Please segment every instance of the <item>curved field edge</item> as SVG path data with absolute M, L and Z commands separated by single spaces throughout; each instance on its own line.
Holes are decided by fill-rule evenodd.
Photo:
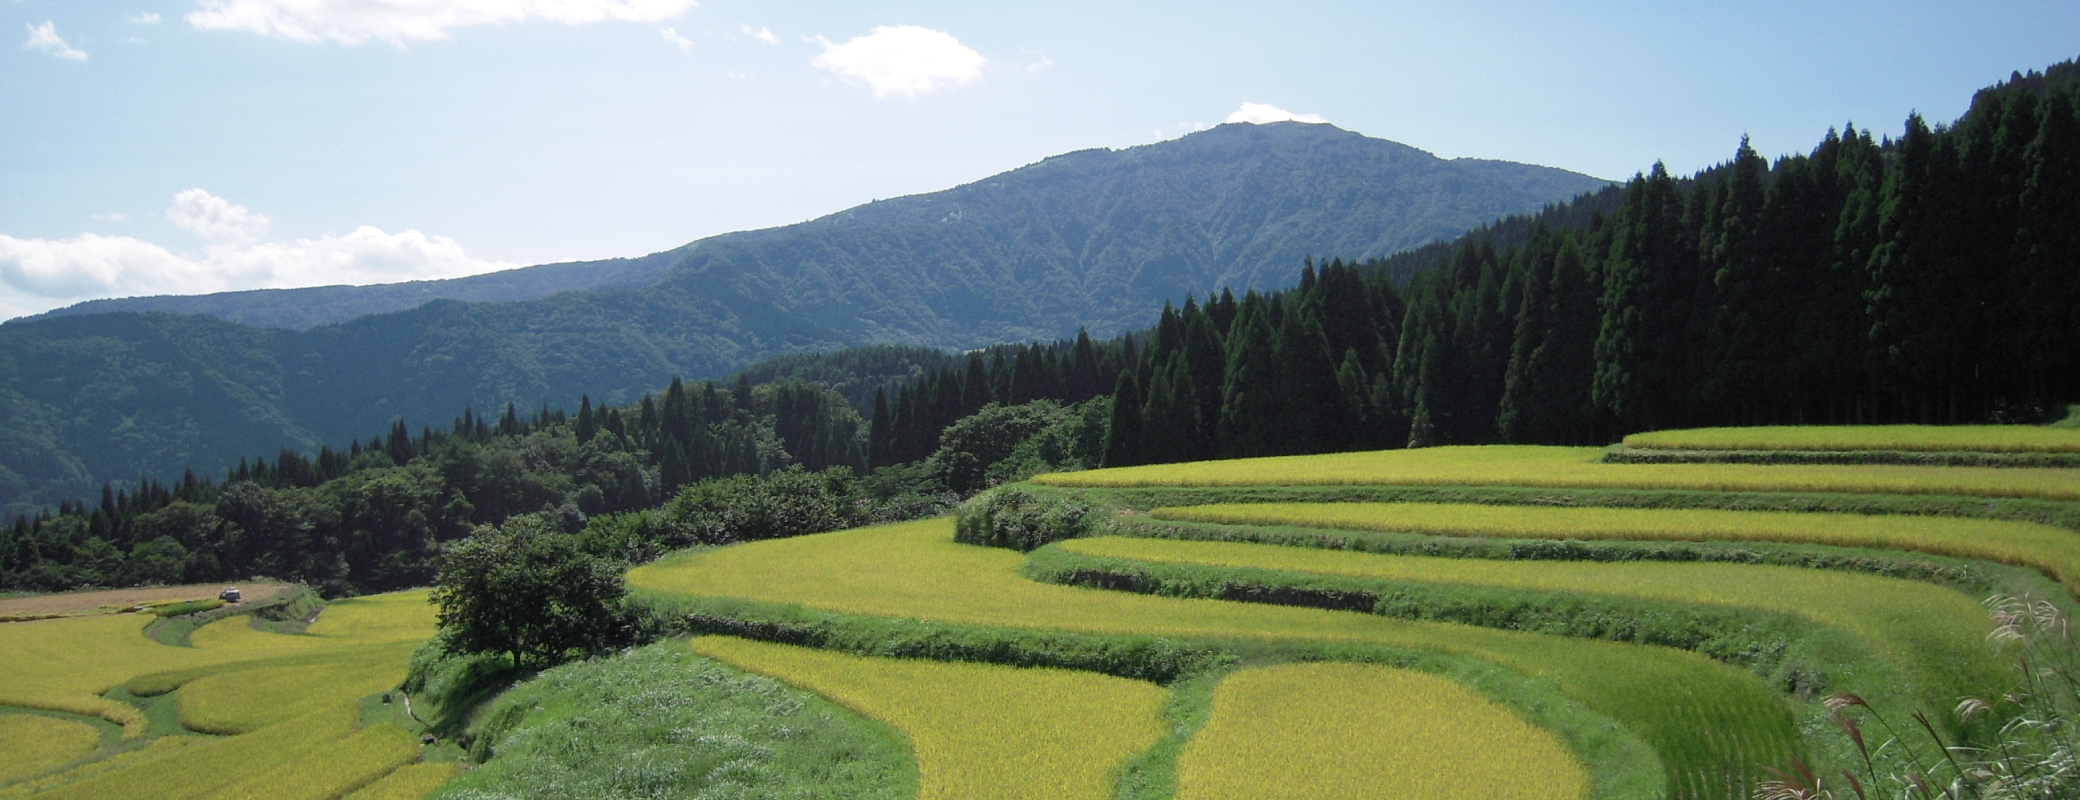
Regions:
M 908 744 L 897 731 L 809 693 L 692 653 L 683 639 L 672 639 L 604 658 L 562 665 L 520 682 L 481 707 L 470 731 L 483 764 L 441 788 L 435 796 L 456 799 L 568 796 L 752 796 L 753 787 L 768 792 L 760 796 L 916 797 L 919 776 Z
M 356 789 L 422 757 L 416 739 L 404 729 L 388 724 L 364 724 L 358 690 L 386 688 L 401 676 L 410 641 L 431 633 L 431 615 L 422 592 L 342 601 L 336 621 L 318 635 L 283 635 L 255 630 L 240 616 L 219 619 L 196 630 L 196 647 L 175 647 L 146 638 L 139 620 L 90 618 L 34 623 L 1 631 L 24 649 L 0 668 L 9 688 L 61 702 L 101 688 L 94 699 L 127 709 L 128 736 L 105 745 L 68 768 L 0 790 L 0 796 L 33 792 L 52 797 L 198 797 L 220 792 L 243 795 L 332 798 Z M 184 732 L 174 718 L 179 695 L 148 701 L 123 686 L 158 671 L 162 677 L 143 694 L 170 692 L 186 682 L 231 672 L 239 679 L 225 682 L 220 701 L 252 710 L 290 696 L 300 701 L 246 716 L 232 737 L 167 736 Z M 368 677 L 352 686 L 333 686 L 309 668 L 328 659 L 352 664 Z M 277 686 L 252 697 L 256 676 Z
M 1862 451 L 2044 453 L 2080 453 L 2080 430 L 2045 426 L 2003 425 L 1880 425 L 1872 426 L 1772 426 L 1697 428 L 1634 433 L 1623 438 L 1623 445 L 1636 448 L 1741 451 Z
M 2080 589 L 2080 534 L 2035 522 L 1831 513 L 1696 509 L 1566 508 L 1557 507 L 1509 508 L 1455 503 L 1320 503 L 1219 504 L 1159 507 L 1149 512 L 1154 519 L 1250 526 L 1282 525 L 1455 537 L 1692 542 L 1773 542 L 1908 551 L 2036 568 L 2058 579 L 2070 593 Z
M 1026 571 L 1038 580 L 1154 594 L 1343 609 L 1397 618 L 1442 621 L 1559 636 L 1637 642 L 1694 651 L 1742 668 L 1807 700 L 1821 693 L 1849 690 L 1891 707 L 1950 708 L 1960 696 L 1996 697 L 2009 678 L 2003 662 L 1980 641 L 1990 624 L 1978 603 L 1948 590 L 1913 582 L 1791 568 L 1647 562 L 1630 564 L 1489 562 L 1348 553 L 1257 544 L 1098 538 L 1065 541 L 1032 553 Z M 1810 701 L 1800 706 L 1808 722 L 1825 723 L 1823 709 Z M 1948 622 L 1931 628 L 1924 619 Z
M 2042 468 L 1709 464 L 1601 464 L 1602 449 L 1511 445 L 1485 445 L 1207 461 L 1035 475 L 1031 482 L 1047 486 L 1092 488 L 1381 485 L 1422 486 L 1510 486 L 1561 489 L 1616 489 L 1751 492 L 1954 495 L 1993 498 L 2026 498 L 2065 501 L 2080 500 L 2080 471 Z
M 1318 610 L 1087 591 L 1018 580 L 1022 558 L 1012 552 L 952 544 L 950 521 L 944 519 L 727 547 L 668 559 L 630 572 L 630 582 L 688 629 L 874 653 L 1069 666 L 1164 681 L 1248 652 L 1276 654 L 1272 660 L 1397 660 L 1432 656 L 1487 661 L 1546 683 L 1593 716 L 1618 721 L 1662 758 L 1663 778 L 1676 796 L 1720 796 L 1742 791 L 1761 775 L 1756 765 L 1780 763 L 1801 754 L 1790 705 L 1750 674 L 1692 653 L 1617 643 L 1560 638 Z M 1568 734 L 1571 746 L 1584 746 L 1583 726 Z
M 1408 796 L 1449 800 L 1587 800 L 1591 787 L 1588 773 L 1557 737 L 1450 679 L 1420 672 L 1346 662 L 1280 665 L 1234 672 L 1215 689 L 1208 721 L 1179 758 L 1177 800 L 1209 800 L 1236 797 L 1288 800 L 1334 797 L 1355 800 L 1397 800 Z
M 952 800 L 971 797 L 1028 798 L 1035 800 L 1110 800 L 1125 763 L 1159 739 L 1164 690 L 1150 683 L 1085 672 L 1036 667 L 1018 668 L 987 664 L 870 657 L 721 636 L 703 636 L 689 642 L 694 652 L 823 696 L 862 715 L 895 727 L 909 739 L 919 767 L 919 800 Z
M 37 714 L 0 712 L 0 753 L 7 754 L 0 761 L 0 785 L 22 778 L 39 774 L 59 765 L 93 752 L 102 740 L 102 732 L 88 723 Z
M 1156 508 L 1220 504 L 1306 503 L 1417 503 L 1522 507 L 1682 509 L 1915 516 L 2033 522 L 2080 532 L 2080 502 L 2021 498 L 1988 498 L 1946 495 L 1861 494 L 1801 492 L 1734 492 L 1652 489 L 1587 489 L 1470 485 L 1408 486 L 1379 485 L 1062 488 L 1029 483 L 1021 485 L 1034 491 L 1066 494 L 1116 509 L 1147 512 Z

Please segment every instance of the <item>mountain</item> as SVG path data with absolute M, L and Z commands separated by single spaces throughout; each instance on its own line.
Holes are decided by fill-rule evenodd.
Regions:
M 640 259 L 538 267 L 453 281 L 106 301 L 96 308 L 124 313 L 62 313 L 0 325 L 0 508 L 15 512 L 90 493 L 99 482 L 177 473 L 184 465 L 213 471 L 280 446 L 304 450 L 373 434 L 400 416 L 414 426 L 511 404 L 575 406 L 579 395 L 626 403 L 678 376 L 720 376 L 763 357 L 871 343 L 966 349 L 1004 341 L 1072 336 L 1080 326 L 1100 336 L 1149 325 L 1164 302 L 1195 292 L 1284 286 L 1307 255 L 1361 258 L 1388 254 L 1607 186 L 1602 180 L 1557 169 L 1474 159 L 1443 160 L 1414 148 L 1319 124 L 1229 125 L 1150 146 L 1073 152 L 950 190 L 871 203 L 800 224 L 712 237 Z M 330 321 L 362 310 L 398 309 Z
M 566 291 L 639 286 L 654 283 L 675 261 L 676 251 L 638 258 L 549 264 L 466 277 L 361 286 L 342 285 L 291 289 L 271 289 L 225 292 L 202 295 L 170 295 L 90 300 L 28 318 L 32 319 L 128 312 L 152 312 L 207 315 L 254 327 L 302 330 L 370 315 L 410 309 L 438 299 L 478 302 L 504 302 L 535 299 Z

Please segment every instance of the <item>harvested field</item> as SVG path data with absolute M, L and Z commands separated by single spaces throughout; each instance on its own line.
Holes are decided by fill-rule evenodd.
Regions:
M 214 599 L 225 586 L 236 586 L 243 592 L 243 602 L 248 604 L 270 599 L 290 589 L 290 585 L 278 583 L 231 583 L 106 590 L 37 595 L 0 599 L 0 618 L 27 616 L 66 616 L 116 612 L 147 603 L 172 601 Z
M 1585 800 L 1591 789 L 1588 772 L 1557 737 L 1455 681 L 1427 673 L 1361 664 L 1312 663 L 1243 670 L 1225 679 L 1216 690 L 1208 723 L 1194 736 L 1179 759 L 1177 800 L 1219 800 L 1245 797 L 1260 800 L 1314 800 L 1321 797 L 1354 800 Z

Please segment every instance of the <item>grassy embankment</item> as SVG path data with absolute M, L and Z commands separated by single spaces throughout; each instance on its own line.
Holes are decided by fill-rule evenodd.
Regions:
M 683 641 L 668 641 L 617 656 L 556 667 L 501 694 L 478 715 L 477 749 L 494 757 L 437 792 L 440 798 L 597 797 L 912 797 L 917 793 L 918 771 L 901 734 L 850 713 L 813 694 L 697 656 Z

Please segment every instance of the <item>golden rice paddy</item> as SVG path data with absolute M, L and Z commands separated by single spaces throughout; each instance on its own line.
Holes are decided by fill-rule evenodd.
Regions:
M 1208 721 L 1190 740 L 1179 759 L 1177 800 L 1316 800 L 1323 797 L 1350 800 L 1584 800 L 1592 790 L 1588 772 L 1557 737 L 1451 679 L 1416 671 L 1361 664 L 1312 663 L 1243 670 L 1228 677 L 1216 688 Z
M 959 800 L 984 797 L 1008 800 L 1104 800 L 1113 796 L 1113 787 L 1126 761 L 1154 743 L 1161 734 L 1164 691 L 1153 684 L 1082 672 L 963 663 L 873 658 L 724 637 L 701 637 L 691 643 L 695 652 L 821 695 L 899 730 L 910 740 L 919 766 L 920 800 Z
M 1613 488 L 1731 492 L 1815 492 L 1877 494 L 1926 494 L 2080 500 L 2080 470 L 2051 468 L 1952 467 L 1884 465 L 1600 464 L 1601 448 L 1525 446 L 1459 446 L 1302 456 L 1289 456 L 1114 468 L 1036 476 L 1032 482 L 1051 486 L 1100 488 L 1335 485 L 1502 486 L 1584 489 Z

